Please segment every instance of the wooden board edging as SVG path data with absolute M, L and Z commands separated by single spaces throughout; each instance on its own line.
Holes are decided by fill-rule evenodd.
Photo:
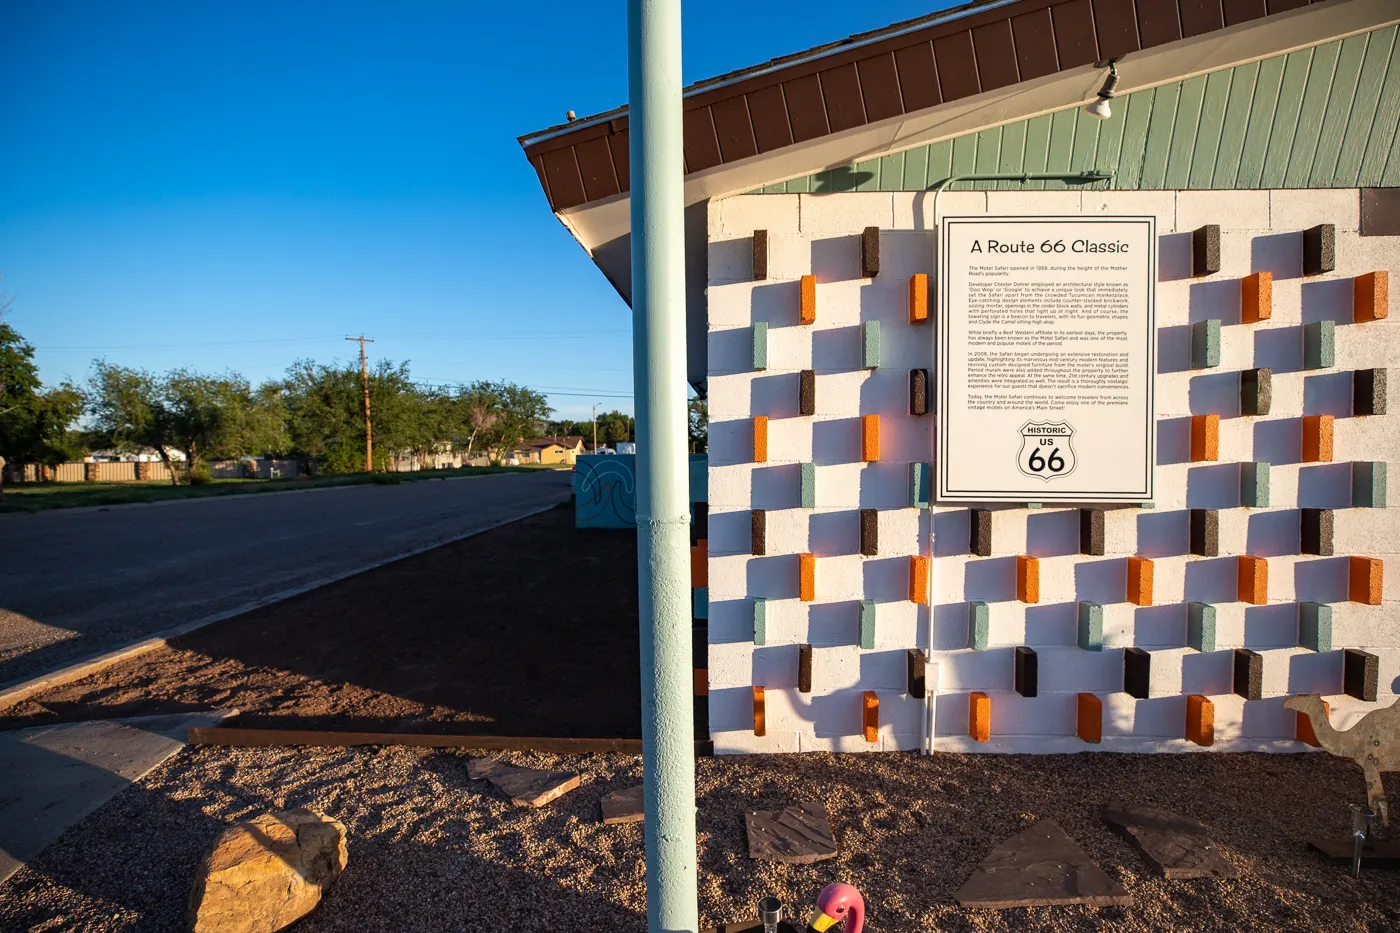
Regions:
M 565 754 L 610 752 L 628 754 L 642 754 L 642 742 L 638 739 L 565 738 L 551 737 L 514 737 L 436 734 L 349 732 L 213 727 L 207 728 L 191 727 L 188 736 L 188 744 L 192 746 L 263 747 L 289 747 L 304 746 L 349 747 L 371 745 L 466 749 L 500 751 L 530 751 Z M 695 746 L 697 756 L 713 755 L 713 742 L 697 739 Z

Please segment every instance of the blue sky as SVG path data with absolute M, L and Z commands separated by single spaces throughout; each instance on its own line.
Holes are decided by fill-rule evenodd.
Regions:
M 278 377 L 295 358 L 346 359 L 358 351 L 342 337 L 363 332 L 375 338 L 374 356 L 411 361 L 415 379 L 445 382 L 506 378 L 546 390 L 560 415 L 582 417 L 594 401 L 631 411 L 630 312 L 550 212 L 515 137 L 560 122 L 569 108 L 581 116 L 626 103 L 625 5 L 620 2 L 325 4 L 174 2 L 100 4 L 60 0 L 5 0 L 0 15 L 0 288 L 16 299 L 9 320 L 35 347 L 44 380 L 86 379 L 92 358 L 153 369 L 237 370 L 255 382 Z M 855 5 L 817 0 L 691 2 L 684 5 L 684 73 L 687 83 L 948 6 L 938 0 Z

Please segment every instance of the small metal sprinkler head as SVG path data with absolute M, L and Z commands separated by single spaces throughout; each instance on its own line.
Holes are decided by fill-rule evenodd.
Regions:
M 757 905 L 759 916 L 764 928 L 764 933 L 776 933 L 778 926 L 782 919 L 782 904 L 780 900 L 770 895 L 759 899 Z

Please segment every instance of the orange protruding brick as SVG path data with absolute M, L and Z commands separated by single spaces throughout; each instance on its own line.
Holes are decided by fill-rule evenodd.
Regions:
M 1296 728 L 1295 735 L 1298 740 L 1312 747 L 1321 747 L 1314 730 L 1310 717 L 1303 712 L 1295 712 L 1296 720 Z M 1330 704 L 1326 701 L 1322 701 L 1324 716 L 1330 716 Z
M 980 692 L 972 692 L 969 696 L 969 736 L 980 742 L 987 742 L 990 738 L 990 699 L 987 694 Z
M 1219 456 L 1219 416 L 1214 414 L 1192 416 L 1190 430 L 1190 458 L 1192 462 L 1209 461 L 1217 461 Z
M 765 463 L 768 459 L 768 416 L 755 416 L 753 420 L 753 458 L 755 463 Z
M 875 691 L 863 691 L 863 730 L 865 740 L 869 743 L 874 743 L 878 741 L 879 718 L 879 700 Z
M 909 286 L 909 323 L 921 323 L 928 320 L 928 274 L 918 273 L 911 276 Z
M 691 563 L 692 588 L 708 588 L 708 580 L 707 539 L 700 539 L 697 544 L 690 549 Z
M 1354 281 L 1354 322 L 1359 323 L 1369 322 L 1386 318 L 1388 314 L 1388 271 L 1376 271 L 1356 277 Z
M 1135 605 L 1147 607 L 1153 604 L 1154 567 L 1152 559 L 1130 556 L 1127 560 L 1127 580 L 1126 591 L 1127 601 Z
M 1016 577 L 1017 599 L 1022 602 L 1035 604 L 1039 602 L 1039 587 L 1040 579 L 1038 557 L 1021 555 L 1016 557 Z
M 930 580 L 930 561 L 928 557 L 921 555 L 915 555 L 910 557 L 909 599 L 916 604 L 926 604 L 929 598 Z
M 1237 594 L 1239 601 L 1255 605 L 1263 605 L 1267 603 L 1268 580 L 1268 564 L 1265 558 L 1246 555 L 1238 557 L 1238 590 Z
M 703 697 L 708 695 L 708 669 L 694 669 L 693 673 L 694 679 L 694 695 L 698 697 Z
M 1185 738 L 1195 744 L 1205 747 L 1213 746 L 1214 739 L 1214 706 L 1210 699 L 1202 695 L 1192 694 L 1187 697 L 1187 712 L 1185 728 Z
M 816 557 L 811 553 L 801 553 L 799 557 L 799 592 L 800 600 L 810 602 L 815 601 L 815 571 Z
M 1085 742 L 1096 744 L 1101 743 L 1102 737 L 1102 701 L 1098 696 L 1092 693 L 1077 693 L 1077 735 Z
M 754 736 L 762 737 L 766 735 L 766 717 L 765 688 L 761 686 L 753 686 L 753 693 Z
M 1261 271 L 1245 277 L 1241 285 L 1241 319 L 1243 323 L 1254 323 L 1271 318 L 1272 306 L 1272 273 L 1268 271 Z
M 880 420 L 878 415 L 872 414 L 862 415 L 862 459 L 866 462 L 874 462 L 880 459 Z
M 1314 416 L 1304 416 L 1302 420 L 1302 462 L 1331 462 L 1333 458 L 1333 441 L 1334 415 L 1316 415 Z
M 1370 605 L 1380 605 L 1382 600 L 1383 580 L 1383 560 L 1374 558 L 1351 556 L 1349 563 L 1349 600 Z
M 801 296 L 800 301 L 800 324 L 813 324 L 816 319 L 816 283 L 815 276 L 810 274 L 801 276 L 800 285 Z

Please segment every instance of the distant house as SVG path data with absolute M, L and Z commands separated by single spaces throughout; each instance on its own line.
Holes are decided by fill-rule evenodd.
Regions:
M 84 458 L 85 462 L 160 462 L 162 458 L 159 452 L 153 448 L 147 447 L 136 451 L 122 451 L 114 449 L 107 449 L 95 451 Z M 186 459 L 186 454 L 182 451 L 172 448 L 167 448 L 165 452 L 171 461 L 182 462 Z
M 512 450 L 511 457 L 521 464 L 574 464 L 578 455 L 585 452 L 584 439 L 580 436 L 559 436 L 532 439 L 523 442 Z

